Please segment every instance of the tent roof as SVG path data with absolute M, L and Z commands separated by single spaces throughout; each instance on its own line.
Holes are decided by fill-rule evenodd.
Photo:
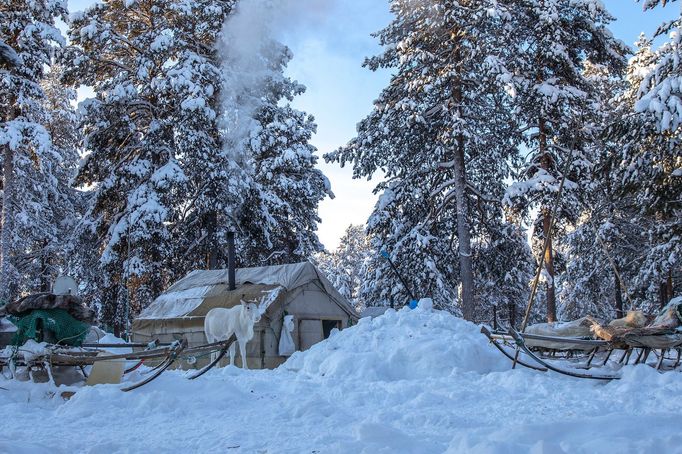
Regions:
M 160 319 L 181 317 L 187 315 L 199 306 L 205 298 L 218 295 L 227 291 L 228 279 L 228 270 L 195 270 L 174 284 L 165 292 L 153 301 L 151 305 L 142 311 L 139 318 L 144 319 Z M 353 308 L 348 302 L 333 286 L 311 262 L 302 262 L 293 264 L 236 269 L 236 282 L 237 288 L 246 284 L 253 284 L 284 287 L 288 291 L 318 280 L 331 299 L 352 317 L 357 318 L 357 314 Z
M 373 307 L 366 307 L 361 313 L 360 318 L 364 318 L 368 317 L 372 318 L 380 316 L 384 314 L 389 308 L 389 306 L 381 306 L 377 307 L 371 306 Z

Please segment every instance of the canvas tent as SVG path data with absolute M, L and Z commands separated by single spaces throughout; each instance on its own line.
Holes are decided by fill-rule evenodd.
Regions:
M 358 316 L 354 309 L 311 262 L 284 265 L 236 269 L 236 290 L 229 291 L 228 270 L 196 270 L 174 284 L 148 307 L 133 321 L 132 334 L 133 342 L 148 342 L 158 338 L 163 343 L 186 337 L 190 346 L 206 344 L 203 326 L 205 314 L 214 307 L 233 307 L 243 299 L 259 303 L 262 311 L 261 321 L 255 325 L 253 340 L 247 344 L 247 360 L 249 368 L 275 368 L 287 358 L 279 355 L 279 341 L 285 315 L 294 315 L 294 329 L 292 335 L 297 350 L 304 350 L 327 337 L 334 328 L 342 329 L 357 321 Z M 181 362 L 184 368 L 200 368 L 208 362 L 207 356 Z M 237 354 L 237 365 L 240 361 Z

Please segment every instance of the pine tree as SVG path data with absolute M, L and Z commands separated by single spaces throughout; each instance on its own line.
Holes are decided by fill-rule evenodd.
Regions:
M 50 120 L 50 114 L 44 103 L 45 95 L 41 83 L 56 51 L 64 44 L 64 39 L 54 24 L 56 18 L 66 18 L 65 4 L 58 2 L 27 2 L 16 0 L 7 0 L 0 7 L 0 109 L 3 113 L 0 125 L 0 143 L 2 172 L 2 230 L 0 236 L 0 301 L 8 301 L 14 298 L 19 290 L 27 290 L 21 284 L 27 274 L 31 277 L 38 277 L 33 265 L 48 254 L 45 245 L 56 244 L 58 233 L 55 214 L 52 210 L 55 197 L 59 197 L 59 186 L 63 181 L 61 171 L 65 161 L 51 142 L 50 133 L 46 127 Z
M 84 147 L 88 153 L 76 179 L 77 184 L 96 187 L 89 210 L 81 224 L 80 238 L 88 238 L 94 235 L 98 240 L 94 247 L 101 252 L 97 282 L 90 285 L 102 290 L 103 320 L 119 333 L 129 319 L 156 296 L 170 282 L 179 266 L 169 266 L 172 258 L 177 257 L 172 238 L 183 238 L 186 232 L 202 231 L 201 227 L 191 230 L 184 224 L 194 204 L 206 204 L 196 188 L 219 184 L 212 169 L 183 166 L 180 159 L 195 160 L 197 155 L 216 161 L 220 148 L 216 124 L 219 72 L 214 44 L 225 16 L 232 4 L 201 2 L 185 5 L 165 1 L 127 2 L 113 0 L 92 7 L 72 21 L 69 33 L 73 46 L 69 47 L 67 81 L 92 86 L 98 96 L 83 103 Z M 197 181 L 197 172 L 203 172 L 204 183 Z
M 682 56 L 680 42 L 682 19 L 678 18 L 659 27 L 656 37 L 669 33 L 669 40 L 653 52 L 650 41 L 643 36 L 638 44 L 639 50 L 630 63 L 628 78 L 629 87 L 622 100 L 623 120 L 614 126 L 612 133 L 619 151 L 614 160 L 612 177 L 617 183 L 618 197 L 627 203 L 625 214 L 631 223 L 636 240 L 632 241 L 632 246 L 628 285 L 635 304 L 651 312 L 667 302 L 674 294 L 673 273 L 679 266 L 679 258 L 682 251 L 682 232 L 679 221 L 682 216 L 682 206 L 678 196 L 682 191 L 682 176 L 679 153 L 682 138 L 680 88 L 678 82 L 681 71 L 677 63 Z M 647 9 L 657 6 L 659 2 L 646 2 Z
M 71 187 L 71 181 L 75 175 L 79 158 L 79 151 L 80 132 L 78 126 L 79 118 L 73 106 L 77 97 L 77 92 L 62 85 L 63 66 L 54 62 L 41 84 L 45 95 L 43 106 L 47 113 L 45 126 L 51 138 L 52 150 L 54 159 L 49 164 L 49 170 L 45 169 L 46 183 L 40 188 L 46 200 L 46 223 L 51 226 L 51 233 L 35 240 L 40 256 L 35 262 L 36 271 L 32 273 L 33 279 L 38 281 L 31 288 L 45 291 L 50 290 L 50 283 L 54 282 L 55 278 L 68 269 L 71 236 L 83 209 L 83 201 L 80 192 Z
M 561 201 L 556 208 L 559 229 L 566 229 L 569 224 L 576 221 L 581 210 L 580 192 L 589 185 L 590 169 L 595 158 L 589 155 L 590 147 L 599 131 L 589 120 L 593 116 L 598 97 L 596 91 L 582 70 L 586 62 L 604 66 L 616 77 L 624 65 L 624 59 L 627 49 L 611 35 L 606 26 L 612 19 L 602 5 L 589 0 L 529 0 L 521 2 L 513 2 L 516 8 L 511 8 L 517 52 L 507 56 L 505 63 L 510 75 L 516 110 L 525 138 L 525 145 L 530 152 L 528 162 L 518 182 L 513 184 L 507 194 L 506 203 L 527 215 L 537 208 L 539 216 L 533 221 L 535 233 L 543 243 L 545 237 L 550 236 L 551 215 L 561 181 L 565 174 L 566 180 Z M 558 252 L 551 238 L 545 256 L 547 321 L 556 321 L 556 261 Z
M 68 81 L 93 86 L 97 96 L 83 104 L 86 157 L 77 177 L 78 184 L 95 186 L 90 208 L 77 232 L 82 241 L 95 241 L 101 254 L 98 275 L 88 274 L 96 281 L 86 285 L 91 289 L 102 288 L 102 295 L 91 294 L 93 300 L 103 301 L 103 319 L 118 330 L 173 280 L 196 268 L 225 266 L 227 235 L 237 232 L 239 266 L 299 260 L 322 248 L 315 234 L 317 202 L 330 192 L 326 178 L 315 167 L 314 150 L 308 142 L 315 128 L 312 118 L 284 104 L 304 89 L 282 75 L 291 53 L 282 45 L 268 40 L 247 57 L 267 66 L 255 83 L 244 83 L 254 77 L 231 54 L 245 44 L 232 41 L 225 20 L 232 15 L 235 2 L 200 1 L 187 4 L 173 1 L 127 2 L 112 0 L 91 8 L 71 22 Z M 83 258 L 78 266 L 82 269 L 88 261 Z
M 340 243 L 336 250 L 330 253 L 325 252 L 317 255 L 316 260 L 321 270 L 340 293 L 359 310 L 367 306 L 360 297 L 360 289 L 363 283 L 367 263 L 374 253 L 371 248 L 363 227 L 358 225 L 350 225 L 340 239 Z
M 291 107 L 288 103 L 306 90 L 304 86 L 284 76 L 283 72 L 292 55 L 288 49 L 276 43 L 271 43 L 271 73 L 264 85 L 259 107 L 255 110 L 246 148 L 254 167 L 254 179 L 250 198 L 244 203 L 249 207 L 260 207 L 256 209 L 243 210 L 241 222 L 246 237 L 250 239 L 250 246 L 242 248 L 241 261 L 255 265 L 301 262 L 324 249 L 316 234 L 317 224 L 321 221 L 317 213 L 318 203 L 327 196 L 333 197 L 328 179 L 315 166 L 317 162 L 316 149 L 309 142 L 316 129 L 313 117 Z
M 583 188 L 580 195 L 581 213 L 574 227 L 569 229 L 563 241 L 567 258 L 566 272 L 562 279 L 561 303 L 559 307 L 562 318 L 573 319 L 589 314 L 605 320 L 623 316 L 626 304 L 630 299 L 629 291 L 622 291 L 633 277 L 632 270 L 635 256 L 641 242 L 638 238 L 639 228 L 634 222 L 631 200 L 620 192 L 618 171 L 621 161 L 622 145 L 620 141 L 621 131 L 616 131 L 631 115 L 632 96 L 628 86 L 639 85 L 642 71 L 651 61 L 650 43 L 643 35 L 638 43 L 639 50 L 629 61 L 626 78 L 616 78 L 607 68 L 587 62 L 583 74 L 596 89 L 598 106 L 591 119 L 595 130 L 601 131 L 590 145 L 589 153 L 593 158 L 589 185 Z
M 386 250 L 406 277 L 408 291 L 383 257 L 374 257 L 369 264 L 372 273 L 363 289 L 363 298 L 374 304 L 402 304 L 411 296 L 432 296 L 438 307 L 447 308 L 471 320 L 476 317 L 475 266 L 472 262 L 477 246 L 482 251 L 499 236 L 502 216 L 500 201 L 511 164 L 515 161 L 517 135 L 509 125 L 515 123 L 505 101 L 504 76 L 499 67 L 503 44 L 496 37 L 502 33 L 508 13 L 495 1 L 444 1 L 422 2 L 396 0 L 391 3 L 396 20 L 378 35 L 387 52 L 366 62 L 370 70 L 382 67 L 395 68 L 396 74 L 375 103 L 375 111 L 358 125 L 358 136 L 347 147 L 326 156 L 328 160 L 354 164 L 354 177 L 370 177 L 380 168 L 387 180 L 376 187 L 382 194 L 367 224 L 373 248 Z M 482 255 L 479 260 L 492 260 L 490 256 Z
M 241 46 L 225 34 L 225 23 L 234 12 L 236 1 L 218 2 L 209 0 L 194 4 L 182 23 L 175 24 L 188 37 L 182 45 L 181 60 L 173 71 L 173 84 L 178 86 L 177 97 L 186 98 L 178 115 L 178 149 L 182 159 L 182 167 L 187 177 L 187 202 L 178 219 L 178 228 L 172 233 L 180 243 L 176 247 L 176 260 L 185 272 L 197 268 L 225 266 L 227 261 L 226 247 L 228 233 L 236 231 L 239 251 L 237 264 L 243 267 L 244 248 L 253 243 L 241 225 L 241 220 L 250 207 L 245 203 L 254 189 L 253 161 L 245 147 L 249 126 L 253 120 L 250 93 L 245 93 L 232 77 L 242 72 L 241 68 L 229 59 L 230 46 Z M 196 50 L 194 41 L 201 44 Z

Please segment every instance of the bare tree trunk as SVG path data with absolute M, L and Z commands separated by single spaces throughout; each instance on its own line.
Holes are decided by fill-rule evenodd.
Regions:
M 456 205 L 457 229 L 460 272 L 460 278 L 462 286 L 461 299 L 463 318 L 473 322 L 475 315 L 473 267 L 471 253 L 471 242 L 469 224 L 468 202 L 466 196 L 465 141 L 464 133 L 460 132 L 457 136 L 457 143 L 452 163 L 453 176 Z M 462 106 L 463 98 L 462 83 L 457 77 L 454 82 L 453 95 L 459 119 L 464 118 Z M 453 61 L 457 64 L 462 61 L 459 47 L 455 45 L 453 56 Z M 452 36 L 455 40 L 458 32 L 454 31 Z
M 43 246 L 40 257 L 40 292 L 49 292 L 51 289 L 50 269 L 50 265 L 51 257 L 48 257 L 46 252 L 48 244 L 48 240 L 43 240 Z
M 545 255 L 545 269 L 548 275 L 548 280 L 546 294 L 547 316 L 547 321 L 552 322 L 556 321 L 556 306 L 555 283 L 555 274 L 553 258 L 553 253 L 552 232 L 550 231 L 551 223 L 551 208 L 544 206 L 541 210 L 543 225 L 543 233 L 545 238 L 548 238 L 548 246 Z M 539 118 L 539 144 L 540 160 L 541 166 L 544 170 L 549 172 L 551 165 L 551 158 L 547 152 L 547 137 L 545 119 Z
M 457 149 L 454 154 L 453 164 L 455 193 L 457 213 L 457 224 L 459 251 L 460 275 L 462 286 L 462 310 L 464 319 L 473 321 L 475 317 L 473 268 L 472 264 L 468 204 L 466 197 L 465 158 L 465 140 L 464 135 L 460 133 L 457 138 Z M 462 92 L 461 85 L 458 84 L 454 91 L 455 98 L 461 119 Z
M 12 281 L 12 265 L 10 260 L 11 248 L 11 241 L 13 230 L 13 214 L 12 212 L 14 191 L 13 172 L 13 154 L 9 146 L 5 145 L 2 149 L 3 155 L 3 194 L 1 220 L 2 229 L 0 233 L 0 301 L 9 302 L 12 297 L 11 291 Z
M 469 227 L 469 217 L 465 189 L 463 146 L 460 141 L 454 162 L 455 180 L 455 188 L 457 212 L 457 224 L 459 251 L 460 277 L 462 284 L 462 304 L 463 316 L 466 320 L 473 321 L 475 312 L 473 293 L 473 270 L 471 252 L 471 243 Z
M 667 305 L 669 299 L 668 296 L 667 292 L 668 288 L 667 281 L 664 281 L 659 284 L 659 295 L 660 307 L 663 308 Z
M 622 318 L 624 315 L 622 295 L 621 288 L 621 283 L 619 279 L 617 274 L 614 273 L 614 281 L 615 289 L 614 287 L 615 294 L 616 314 L 616 318 Z

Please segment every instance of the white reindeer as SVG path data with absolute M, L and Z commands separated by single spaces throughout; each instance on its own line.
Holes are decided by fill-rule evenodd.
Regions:
M 210 343 L 227 340 L 235 333 L 239 345 L 243 368 L 248 369 L 246 358 L 246 344 L 253 338 L 254 332 L 254 324 L 261 320 L 260 311 L 258 307 L 255 303 L 248 303 L 244 300 L 240 300 L 240 305 L 228 309 L 222 308 L 215 308 L 210 310 L 205 317 L 204 327 L 207 340 Z M 229 349 L 230 357 L 230 365 L 234 364 L 235 350 L 235 343 L 232 343 Z M 212 353 L 212 360 L 216 357 L 217 353 Z

